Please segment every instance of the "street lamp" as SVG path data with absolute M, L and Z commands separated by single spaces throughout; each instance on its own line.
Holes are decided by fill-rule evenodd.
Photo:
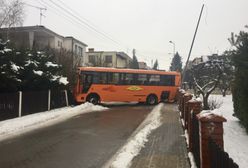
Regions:
M 173 41 L 169 41 L 169 43 L 173 44 L 173 53 L 174 55 L 172 56 L 175 56 L 175 43 Z

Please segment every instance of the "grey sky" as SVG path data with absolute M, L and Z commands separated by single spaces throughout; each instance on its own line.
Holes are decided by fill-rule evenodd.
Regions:
M 183 58 L 184 63 L 188 54 L 193 35 L 202 4 L 204 3 L 205 7 L 197 36 L 193 50 L 191 59 L 198 56 L 216 53 L 220 54 L 230 46 L 227 40 L 231 32 L 237 33 L 241 30 L 244 30 L 244 26 L 248 23 L 248 0 L 211 0 L 205 1 L 201 0 L 25 0 L 26 3 L 42 7 L 45 5 L 48 10 L 43 13 L 47 16 L 42 21 L 43 25 L 64 36 L 73 36 L 87 44 L 91 48 L 98 50 L 122 51 L 127 52 L 132 57 L 131 51 L 134 47 L 137 51 L 138 60 L 147 62 L 149 66 L 152 60 L 158 59 L 160 68 L 164 69 L 168 69 L 172 58 L 173 46 L 169 41 L 173 41 L 176 45 L 176 49 Z M 83 17 L 95 25 L 96 29 L 107 34 L 119 44 L 117 44 L 91 30 L 86 29 L 85 26 L 74 24 L 76 22 L 61 15 L 62 11 L 56 10 L 52 1 L 59 4 L 62 1 L 79 14 L 74 14 Z M 30 7 L 26 7 L 26 17 L 24 25 L 35 25 L 39 24 L 39 10 Z

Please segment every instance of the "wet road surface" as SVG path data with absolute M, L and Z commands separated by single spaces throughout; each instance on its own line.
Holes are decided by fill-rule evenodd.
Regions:
M 144 119 L 153 107 L 149 106 L 132 105 L 126 106 L 118 106 L 109 106 L 109 110 L 101 112 L 97 112 L 80 115 L 61 123 L 55 125 L 30 132 L 15 138 L 0 142 L 0 168 L 93 168 L 100 167 L 114 155 L 117 150 L 123 145 L 132 133 Z
M 176 104 L 166 104 L 161 112 L 161 119 L 162 125 L 158 129 L 154 130 L 148 138 L 148 141 L 137 156 L 132 160 L 132 164 L 131 168 L 190 168 L 189 162 L 187 154 L 186 142 L 184 136 L 184 132 L 182 128 L 181 124 L 179 120 L 179 113 Z

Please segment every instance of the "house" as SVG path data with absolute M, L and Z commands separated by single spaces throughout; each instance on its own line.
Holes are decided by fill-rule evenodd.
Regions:
M 43 26 L 28 26 L 24 27 L 2 28 L 0 30 L 0 38 L 5 41 L 8 40 L 17 48 L 34 49 L 39 50 L 43 50 L 47 48 L 55 49 L 56 51 L 65 50 L 68 52 L 66 56 L 72 58 L 72 67 L 80 65 L 79 66 L 83 65 L 83 62 L 85 55 L 87 45 L 84 43 L 72 37 L 65 37 L 56 33 L 49 29 Z
M 197 65 L 204 62 L 211 61 L 222 61 L 230 59 L 228 56 L 224 55 L 213 54 L 211 55 L 198 57 L 193 59 L 193 60 L 189 62 L 189 66 L 188 67 L 190 68 L 195 65 Z
M 123 52 L 109 51 L 95 51 L 94 48 L 89 48 L 88 52 L 86 52 L 86 56 L 84 62 L 84 66 L 97 66 L 106 67 L 123 68 L 129 68 L 132 60 L 127 54 Z
M 139 69 L 152 69 L 148 66 L 147 66 L 146 62 L 138 62 L 139 66 Z

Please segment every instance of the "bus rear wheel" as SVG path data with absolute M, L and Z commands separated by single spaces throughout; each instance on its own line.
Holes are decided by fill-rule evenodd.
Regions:
M 89 95 L 86 100 L 88 100 L 86 101 L 95 105 L 99 104 L 100 103 L 100 99 L 98 95 L 92 94 L 93 95 Z
M 149 105 L 156 105 L 158 103 L 158 99 L 156 95 L 149 95 L 147 98 L 146 103 Z

